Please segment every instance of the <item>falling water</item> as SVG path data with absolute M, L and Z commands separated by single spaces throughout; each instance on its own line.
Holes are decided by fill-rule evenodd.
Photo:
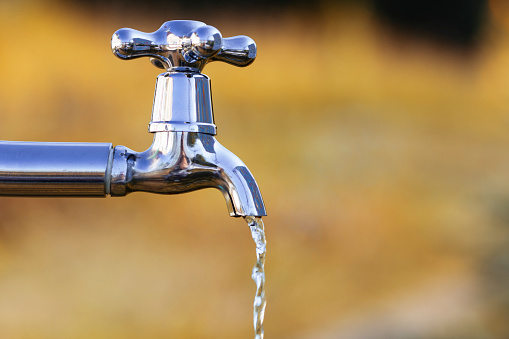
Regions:
M 252 272 L 252 278 L 255 282 L 257 287 L 253 305 L 253 321 L 255 332 L 255 339 L 264 339 L 264 333 L 263 324 L 266 304 L 265 289 L 265 275 L 264 268 L 266 249 L 266 243 L 263 220 L 259 217 L 247 216 L 245 218 L 251 230 L 253 240 L 255 240 L 257 260 Z

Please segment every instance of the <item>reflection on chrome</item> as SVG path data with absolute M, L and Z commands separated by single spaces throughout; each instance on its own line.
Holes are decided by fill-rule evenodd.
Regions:
M 164 194 L 176 194 L 210 187 L 219 189 L 224 195 L 231 216 L 266 216 L 264 204 L 256 182 L 248 169 L 240 159 L 216 141 L 209 78 L 200 72 L 209 61 L 221 61 L 238 66 L 246 66 L 252 63 L 256 56 L 256 46 L 253 40 L 244 36 L 222 38 L 221 33 L 215 28 L 196 21 L 168 21 L 152 34 L 125 28 L 114 33 L 111 41 L 113 54 L 124 60 L 148 56 L 154 65 L 167 70 L 157 78 L 152 115 L 148 130 L 155 135 L 152 144 L 145 152 L 135 152 L 124 146 L 113 146 L 107 143 L 49 143 L 0 141 L 0 195 L 20 196 L 124 196 L 129 193 L 139 191 Z
M 266 214 L 260 192 L 252 175 L 240 159 L 217 142 L 213 135 L 191 132 L 159 132 L 155 134 L 152 146 L 146 151 L 138 153 L 121 146 L 115 148 L 111 170 L 111 196 L 121 196 L 138 191 L 166 194 L 177 194 L 210 187 L 221 190 L 227 202 L 228 208 L 231 216 L 262 216 Z
M 238 66 L 246 66 L 252 63 L 256 56 L 256 45 L 252 39 L 246 36 L 239 36 L 228 38 L 223 38 L 220 32 L 215 28 L 198 21 L 177 20 L 165 22 L 157 31 L 150 33 L 146 33 L 127 28 L 121 29 L 114 33 L 112 39 L 112 52 L 121 59 L 130 59 L 142 57 L 150 57 L 155 66 L 169 71 L 183 69 L 201 72 L 206 64 L 211 61 L 223 61 Z

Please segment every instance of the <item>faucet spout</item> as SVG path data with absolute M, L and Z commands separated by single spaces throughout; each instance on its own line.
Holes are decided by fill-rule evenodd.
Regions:
M 206 188 L 217 188 L 223 193 L 231 216 L 266 216 L 265 207 L 257 184 L 249 170 L 239 158 L 220 144 L 213 135 L 196 132 L 181 132 L 154 132 L 154 140 L 151 146 L 144 152 L 135 152 L 123 146 L 115 146 L 111 167 L 111 180 L 110 195 L 115 196 L 122 196 L 137 191 L 164 194 L 178 194 Z

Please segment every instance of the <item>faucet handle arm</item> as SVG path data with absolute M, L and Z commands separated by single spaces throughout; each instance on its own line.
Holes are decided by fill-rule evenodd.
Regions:
M 194 71 L 201 72 L 204 66 L 211 61 L 221 61 L 238 66 L 246 66 L 252 63 L 256 56 L 256 45 L 251 38 L 244 36 L 239 36 L 223 39 L 221 33 L 215 28 L 198 21 L 183 20 L 167 21 L 155 32 L 147 33 L 127 28 L 120 29 L 113 34 L 111 42 L 113 54 L 122 59 L 132 59 L 142 57 L 149 57 L 155 66 L 170 71 Z
M 257 48 L 254 40 L 246 36 L 236 36 L 229 38 L 224 38 L 222 46 L 220 51 L 216 54 L 211 57 L 212 62 L 216 60 L 221 61 L 237 66 L 242 67 L 250 65 L 255 60 L 257 52 Z

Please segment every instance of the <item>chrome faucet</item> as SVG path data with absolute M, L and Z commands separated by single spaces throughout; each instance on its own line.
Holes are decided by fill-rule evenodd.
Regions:
M 157 77 L 152 114 L 149 131 L 154 134 L 153 144 L 144 152 L 135 152 L 124 146 L 113 147 L 110 143 L 64 143 L 0 141 L 0 196 L 124 196 L 129 193 L 139 191 L 164 194 L 177 194 L 210 187 L 217 188 L 223 193 L 231 216 L 265 216 L 266 212 L 258 186 L 249 170 L 240 159 L 216 141 L 209 78 L 200 72 L 207 63 L 213 61 L 223 61 L 236 66 L 246 66 L 252 63 L 256 56 L 256 46 L 253 40 L 245 36 L 223 38 L 217 29 L 197 21 L 167 21 L 156 32 L 146 33 L 126 28 L 114 32 L 111 42 L 113 54 L 125 60 L 148 56 L 155 66 L 167 70 Z

